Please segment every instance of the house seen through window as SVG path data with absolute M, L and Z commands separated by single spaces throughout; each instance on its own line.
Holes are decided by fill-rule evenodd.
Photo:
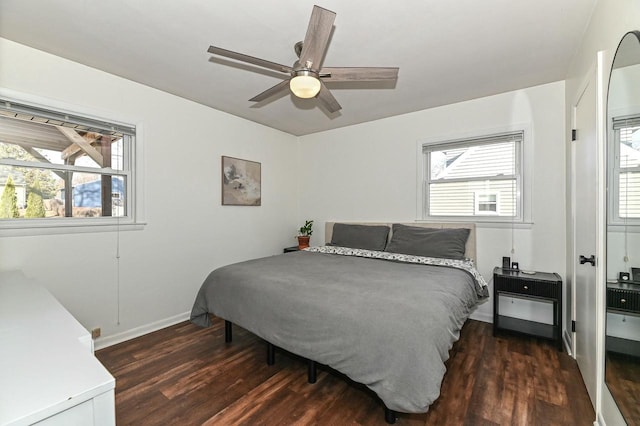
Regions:
M 423 207 L 423 218 L 436 217 L 475 217 L 479 220 L 521 220 L 522 191 L 521 160 L 520 152 L 523 139 L 523 132 L 519 131 L 468 139 L 424 144 L 422 148 L 424 158 Z
M 134 128 L 11 102 L 0 99 L 0 185 L 0 224 L 39 220 L 46 221 L 66 221 L 82 218 L 126 218 L 132 215 L 132 160 L 131 156 L 135 133 Z

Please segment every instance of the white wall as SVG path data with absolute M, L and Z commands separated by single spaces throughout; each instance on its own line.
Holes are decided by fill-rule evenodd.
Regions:
M 502 256 L 509 256 L 520 263 L 522 269 L 557 272 L 563 275 L 565 268 L 565 201 L 564 82 L 549 84 L 357 125 L 300 137 L 299 158 L 306 166 L 299 171 L 299 222 L 307 218 L 315 220 L 317 229 L 323 229 L 325 221 L 411 221 L 416 220 L 417 142 L 425 139 L 454 138 L 462 134 L 481 134 L 515 124 L 528 123 L 533 137 L 533 157 L 525 160 L 533 163 L 533 225 L 515 230 L 515 253 L 510 254 L 512 233 L 511 227 L 479 227 L 477 233 L 478 269 L 488 281 L 494 266 L 500 265 Z M 492 303 L 484 303 L 473 317 L 488 320 L 492 317 Z M 540 311 L 528 303 L 517 307 L 521 313 L 535 317 Z M 313 244 L 323 243 L 323 231 L 313 235 Z
M 0 38 L 0 88 L 49 99 L 65 104 L 79 113 L 86 110 L 103 111 L 105 116 L 139 124 L 143 130 L 144 170 L 143 193 L 146 224 L 143 230 L 120 232 L 120 324 L 117 324 L 117 280 L 115 254 L 117 234 L 111 232 L 12 237 L 0 238 L 0 270 L 22 269 L 28 277 L 40 280 L 87 329 L 102 327 L 102 344 L 184 319 L 204 278 L 214 267 L 250 258 L 280 253 L 283 247 L 292 245 L 297 226 L 295 168 L 297 139 L 292 136 L 103 72 L 5 40 Z M 220 206 L 220 166 L 222 154 L 262 162 L 262 207 Z

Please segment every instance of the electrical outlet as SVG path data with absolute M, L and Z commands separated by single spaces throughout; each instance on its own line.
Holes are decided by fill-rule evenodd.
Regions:
M 92 339 L 96 339 L 100 337 L 101 333 L 101 328 L 98 327 L 91 330 L 91 333 Z

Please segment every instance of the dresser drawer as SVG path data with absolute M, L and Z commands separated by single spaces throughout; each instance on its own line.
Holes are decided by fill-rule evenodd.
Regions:
M 607 308 L 612 309 L 620 310 L 637 313 L 640 313 L 640 293 L 624 289 L 611 288 L 607 288 Z
M 558 299 L 561 286 L 554 282 L 533 280 L 500 276 L 496 276 L 494 282 L 495 290 L 501 292 L 505 292 L 552 299 Z

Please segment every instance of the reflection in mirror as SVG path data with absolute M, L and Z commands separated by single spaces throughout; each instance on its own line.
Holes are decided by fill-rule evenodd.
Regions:
M 607 293 L 605 381 L 627 423 L 640 425 L 640 32 L 629 32 L 622 38 L 615 55 L 610 78 L 607 110 L 608 122 L 607 172 L 608 176 L 607 199 Z

